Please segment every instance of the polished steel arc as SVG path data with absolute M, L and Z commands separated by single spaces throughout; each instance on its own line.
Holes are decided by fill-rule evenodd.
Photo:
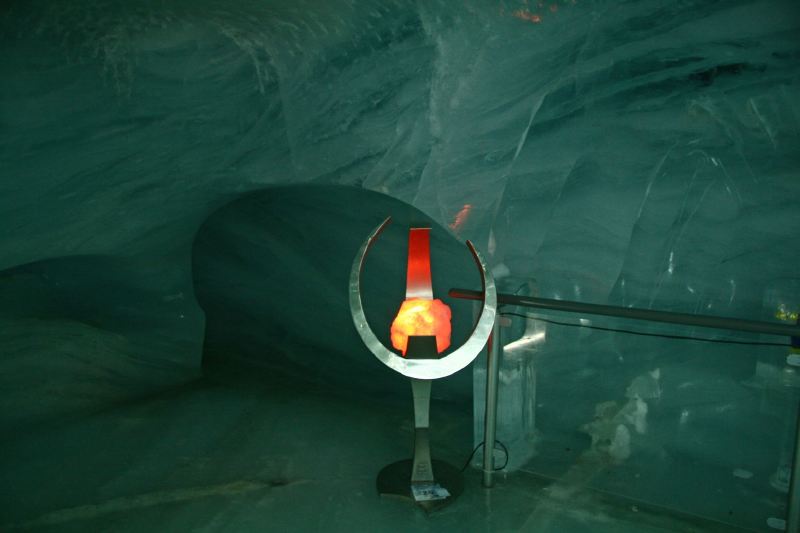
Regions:
M 496 317 L 496 287 L 483 259 L 470 241 L 466 242 L 481 275 L 483 299 L 483 306 L 475 327 L 467 341 L 458 349 L 437 359 L 407 359 L 385 347 L 376 336 L 370 327 L 366 318 L 361 297 L 360 282 L 366 256 L 382 232 L 391 222 L 390 216 L 371 232 L 357 253 L 352 266 L 349 284 L 349 298 L 351 313 L 356 329 L 369 350 L 388 367 L 408 377 L 420 379 L 436 379 L 448 376 L 464 368 L 476 358 L 488 341 Z

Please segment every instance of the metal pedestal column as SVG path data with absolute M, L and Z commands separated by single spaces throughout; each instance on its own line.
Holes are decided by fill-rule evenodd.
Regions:
M 483 475 L 483 486 L 490 489 L 494 484 L 494 448 L 496 436 L 496 428 L 498 385 L 499 361 L 501 348 L 499 318 L 494 321 L 492 333 L 487 348 L 487 369 L 486 402 L 484 434 Z
M 800 531 L 800 406 L 798 406 L 798 412 L 794 448 L 793 460 L 791 473 L 788 503 L 786 527 L 786 532 L 795 532 Z
M 415 436 L 412 473 L 411 478 L 411 484 L 428 484 L 434 482 L 433 470 L 431 462 L 429 438 L 429 412 L 431 389 L 431 381 L 411 378 L 411 382 L 414 405 L 415 429 Z
M 397 496 L 410 499 L 427 511 L 435 510 L 448 504 L 464 491 L 463 479 L 460 471 L 450 464 L 431 459 L 429 434 L 430 430 L 430 404 L 432 380 L 411 378 L 414 414 L 414 449 L 413 458 L 400 461 L 388 465 L 379 473 L 376 483 L 379 494 Z M 436 355 L 435 337 L 410 337 L 407 355 L 411 359 Z

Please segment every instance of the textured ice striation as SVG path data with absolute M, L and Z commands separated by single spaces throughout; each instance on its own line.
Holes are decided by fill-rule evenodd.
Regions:
M 472 239 L 488 259 L 501 290 L 571 300 L 794 323 L 800 304 L 800 173 L 800 8 L 793 0 L 696 0 L 406 1 L 396 0 L 74 1 L 6 2 L 0 11 L 0 344 L 0 414 L 4 435 L 154 393 L 197 378 L 204 361 L 257 364 L 277 379 L 304 379 L 371 395 L 377 401 L 404 389 L 359 343 L 347 318 L 346 271 L 362 237 L 390 211 L 401 221 L 422 220 L 433 225 L 443 256 L 433 288 L 438 298 L 457 282 L 475 287 L 475 278 L 461 273 L 463 240 Z M 794 370 L 786 365 L 787 348 L 685 342 L 559 325 L 551 321 L 653 333 L 730 339 L 734 334 L 539 312 L 536 320 L 510 316 L 504 329 L 498 437 L 511 451 L 509 466 L 557 479 L 559 495 L 589 486 L 756 529 L 782 518 L 798 387 Z M 482 419 L 480 360 L 473 372 L 441 384 L 439 398 Z M 377 273 L 371 291 L 373 330 L 387 319 L 390 296 Z M 391 237 L 377 259 L 393 288 L 397 262 L 388 250 L 403 239 Z M 470 304 L 454 308 L 466 336 Z M 330 323 L 334 332 L 309 334 L 309 323 Z M 748 335 L 739 339 L 786 343 L 786 339 Z

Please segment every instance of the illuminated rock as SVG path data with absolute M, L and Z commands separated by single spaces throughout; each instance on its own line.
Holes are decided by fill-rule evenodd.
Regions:
M 401 305 L 400 309 L 391 326 L 391 339 L 393 347 L 399 350 L 405 355 L 407 346 L 408 337 L 412 335 L 427 336 L 436 336 L 437 352 L 441 353 L 449 347 L 451 332 L 451 309 L 439 299 L 430 300 L 426 299 L 407 299 Z

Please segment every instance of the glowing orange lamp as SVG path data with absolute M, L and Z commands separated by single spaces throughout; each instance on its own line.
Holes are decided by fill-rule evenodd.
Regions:
M 435 336 L 437 353 L 441 353 L 449 347 L 451 332 L 451 309 L 439 299 L 433 299 L 430 259 L 430 228 L 411 228 L 409 235 L 406 300 L 402 304 L 391 326 L 391 341 L 394 348 L 401 351 L 406 357 L 409 336 Z
M 393 347 L 399 350 L 406 355 L 409 336 L 435 336 L 436 340 L 437 353 L 441 353 L 449 347 L 450 343 L 451 327 L 450 323 L 451 317 L 450 308 L 439 299 L 427 299 L 416 298 L 407 299 L 402 303 L 399 311 L 391 326 L 391 339 Z
M 496 289 L 485 263 L 471 242 L 466 243 L 478 268 L 483 288 L 483 307 L 471 334 L 465 343 L 451 352 L 444 354 L 451 342 L 451 309 L 440 300 L 433 298 L 430 255 L 430 228 L 411 228 L 409 232 L 406 295 L 392 324 L 390 332 L 392 345 L 402 356 L 384 346 L 371 329 L 366 318 L 361 298 L 360 281 L 366 255 L 391 218 L 387 218 L 368 237 L 357 253 L 351 269 L 350 284 L 350 308 L 355 327 L 368 349 L 385 365 L 409 378 L 411 382 L 414 408 L 414 449 L 413 458 L 392 463 L 381 470 L 376 481 L 376 486 L 380 494 L 408 497 L 427 510 L 438 508 L 450 502 L 463 491 L 463 480 L 459 470 L 445 462 L 431 459 L 429 439 L 429 415 L 432 380 L 448 376 L 466 367 L 485 346 L 493 327 L 496 313 Z

